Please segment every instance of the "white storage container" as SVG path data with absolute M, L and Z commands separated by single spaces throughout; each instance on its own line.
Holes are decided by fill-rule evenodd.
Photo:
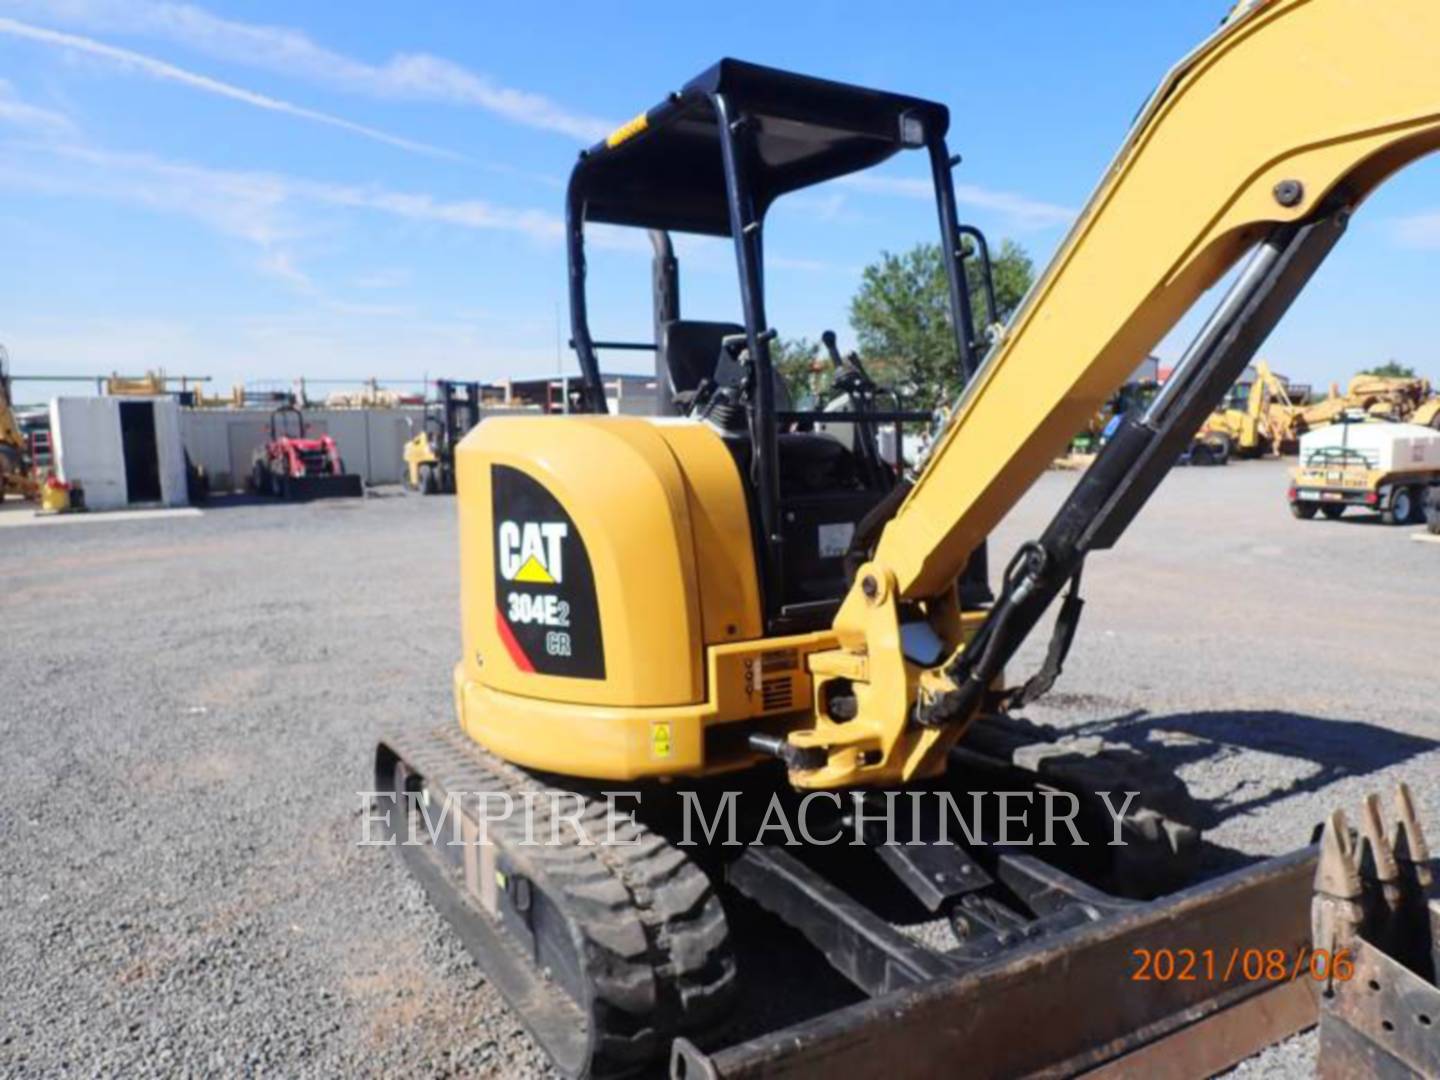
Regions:
M 1299 464 L 1303 467 L 1309 464 L 1313 455 L 1322 450 L 1342 448 L 1358 458 L 1362 458 L 1369 469 L 1384 472 L 1440 470 L 1440 431 L 1419 425 L 1380 422 L 1334 424 L 1303 434 L 1300 439 Z
M 183 506 L 188 503 L 184 452 L 181 441 L 178 404 L 170 397 L 117 397 L 53 398 L 50 408 L 51 430 L 59 477 L 83 488 L 86 507 L 99 511 L 134 506 Z

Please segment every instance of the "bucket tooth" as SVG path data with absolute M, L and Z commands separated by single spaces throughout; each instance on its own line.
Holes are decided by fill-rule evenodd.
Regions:
M 1369 793 L 1363 800 L 1361 817 L 1362 845 L 1361 871 L 1367 885 L 1371 885 L 1372 892 L 1378 892 L 1384 909 L 1369 912 L 1379 919 L 1388 920 L 1398 914 L 1403 904 L 1400 870 L 1382 820 L 1380 799 L 1376 793 Z
M 1435 883 L 1428 846 L 1414 806 L 1413 796 L 1407 784 L 1402 782 L 1397 787 L 1395 793 L 1396 816 L 1393 846 L 1395 857 L 1405 872 L 1406 878 L 1412 880 L 1423 890 L 1428 892 Z
M 1343 811 L 1336 808 L 1330 815 L 1323 830 L 1315 878 L 1315 891 L 1311 907 L 1312 941 L 1314 948 L 1328 956 L 1337 955 L 1359 932 L 1365 921 L 1364 888 L 1357 842 Z M 1327 984 L 1324 988 L 1328 993 L 1333 975 L 1327 975 Z
M 1343 810 L 1336 809 L 1330 814 L 1322 834 L 1320 855 L 1316 873 L 1316 891 L 1330 897 L 1347 900 L 1359 900 L 1364 892 L 1354 837 Z
M 1440 901 L 1432 888 L 1435 871 L 1409 788 L 1402 784 L 1394 791 L 1389 833 L 1382 826 L 1380 798 L 1372 794 L 1363 800 L 1360 833 L 1347 847 L 1343 816 L 1333 813 L 1322 838 L 1312 910 L 1313 947 L 1324 952 L 1326 980 L 1319 995 L 1319 1047 L 1317 1076 L 1347 1080 L 1352 1076 L 1440 1077 L 1440 1039 L 1435 1035 L 1434 1018 L 1440 1015 Z M 1359 898 L 1341 898 L 1359 888 Z M 1338 974 L 1342 964 L 1350 974 Z

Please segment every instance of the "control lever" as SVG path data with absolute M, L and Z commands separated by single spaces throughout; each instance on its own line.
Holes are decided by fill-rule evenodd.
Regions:
M 753 394 L 756 382 L 756 371 L 753 358 L 748 351 L 749 337 L 747 333 L 725 335 L 721 338 L 722 366 L 727 355 L 734 366 L 736 376 L 733 381 L 729 379 L 719 380 L 717 368 L 717 381 L 726 383 L 723 395 L 727 400 L 711 411 L 723 414 L 723 427 L 733 429 L 738 420 L 738 410 L 741 402 Z M 758 335 L 760 341 L 766 342 L 774 340 L 779 334 L 771 327 Z
M 853 353 L 842 357 L 834 331 L 825 329 L 821 336 L 822 343 L 836 370 L 833 387 L 849 397 L 850 411 L 862 415 L 870 411 L 877 388 L 862 368 L 857 355 Z M 873 425 L 868 420 L 860 419 L 855 422 L 855 450 L 861 462 L 861 467 L 871 484 L 885 490 L 894 484 L 894 473 L 880 455 Z
M 739 361 L 748 344 L 749 339 L 746 333 L 726 335 L 721 338 L 721 346 Z M 775 340 L 779 334 L 773 327 L 762 332 L 759 336 L 759 340 L 767 342 Z
M 838 349 L 835 332 L 831 330 L 824 330 L 821 335 L 822 343 L 836 369 L 835 387 L 843 391 L 858 395 L 872 395 L 878 388 L 861 366 L 858 355 L 852 352 L 847 356 L 842 356 Z

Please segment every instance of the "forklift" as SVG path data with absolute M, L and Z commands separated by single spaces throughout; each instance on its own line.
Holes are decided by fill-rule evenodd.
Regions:
M 438 380 L 436 401 L 426 404 L 421 431 L 406 442 L 402 454 L 402 485 L 405 490 L 430 495 L 455 493 L 455 445 L 481 420 L 481 387 L 479 383 Z

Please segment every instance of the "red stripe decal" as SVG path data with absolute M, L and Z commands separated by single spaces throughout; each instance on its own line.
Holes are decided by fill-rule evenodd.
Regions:
M 495 613 L 498 633 L 512 660 L 520 670 L 529 673 L 534 673 L 534 667 L 522 648 L 499 608 L 497 607 Z

